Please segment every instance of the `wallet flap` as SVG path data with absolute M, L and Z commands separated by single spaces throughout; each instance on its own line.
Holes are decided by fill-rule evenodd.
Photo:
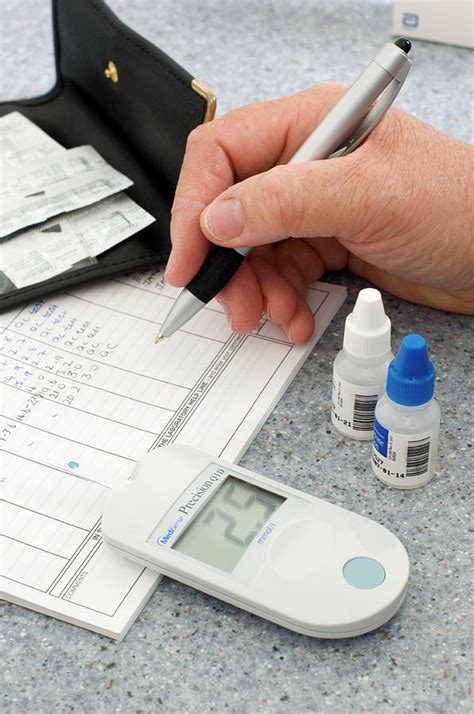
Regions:
M 106 130 L 114 133 L 126 145 L 141 164 L 159 181 L 161 189 L 172 196 L 176 185 L 187 136 L 192 128 L 203 121 L 207 104 L 192 89 L 192 76 L 158 49 L 124 25 L 103 2 L 96 0 L 57 0 L 55 11 L 59 42 L 58 53 L 58 68 L 65 85 L 72 83 L 101 119 Z

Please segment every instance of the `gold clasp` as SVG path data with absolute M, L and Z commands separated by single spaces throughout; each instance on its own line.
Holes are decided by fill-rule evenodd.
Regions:
M 205 123 L 210 121 L 214 118 L 216 110 L 216 98 L 212 91 L 203 84 L 199 79 L 193 78 L 191 84 L 192 89 L 199 95 L 205 99 L 207 105 L 203 122 Z
M 104 75 L 113 82 L 117 83 L 119 79 L 118 71 L 116 66 L 113 61 L 108 61 L 108 65 L 104 71 Z

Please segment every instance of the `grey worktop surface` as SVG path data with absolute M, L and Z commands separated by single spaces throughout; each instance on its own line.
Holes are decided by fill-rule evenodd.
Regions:
M 393 325 L 395 348 L 406 332 L 418 331 L 426 335 L 437 370 L 437 395 L 443 412 L 439 468 L 435 479 L 424 489 L 407 493 L 384 488 L 371 474 L 368 444 L 347 441 L 334 433 L 329 421 L 331 366 L 342 339 L 344 321 L 363 282 L 346 274 L 332 274 L 328 279 L 349 286 L 348 300 L 244 457 L 243 464 L 381 522 L 398 535 L 409 551 L 412 569 L 409 593 L 401 611 L 383 628 L 354 640 L 331 641 L 315 640 L 293 633 L 167 579 L 159 587 L 122 644 L 8 603 L 2 607 L 2 661 L 4 712 L 296 712 L 456 712 L 470 709 L 469 622 L 468 485 L 472 475 L 472 378 L 467 353 L 472 344 L 472 321 L 466 317 L 444 314 L 383 296 Z M 375 49 L 390 37 L 391 10 L 389 2 L 282 0 L 110 0 L 111 7 L 126 21 L 212 87 L 219 98 L 221 112 L 250 101 L 291 93 L 321 80 L 351 81 Z M 397 103 L 459 138 L 469 139 L 472 93 L 472 56 L 468 50 L 417 42 L 413 73 Z M 0 0 L 1 98 L 30 96 L 47 90 L 54 80 L 48 0 Z

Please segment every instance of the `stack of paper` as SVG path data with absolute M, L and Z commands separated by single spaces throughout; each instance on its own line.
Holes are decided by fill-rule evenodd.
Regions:
M 22 115 L 15 112 L 0 118 L 0 159 L 2 163 L 0 182 L 0 245 L 2 271 L 13 285 L 20 288 L 48 279 L 83 261 L 94 257 L 137 232 L 154 221 L 153 217 L 122 192 L 132 184 L 131 180 L 108 165 L 90 145 L 67 150 Z
M 155 345 L 154 339 L 178 292 L 163 283 L 162 272 L 150 270 L 74 290 L 0 314 L 0 360 L 3 414 L 0 435 L 2 455 L 1 494 L 2 549 L 0 554 L 2 595 L 5 599 L 121 639 L 160 579 L 158 575 L 107 550 L 100 536 L 101 508 L 108 489 L 124 483 L 133 470 L 135 461 L 148 451 L 175 442 L 185 443 L 234 462 L 239 459 L 342 303 L 346 289 L 318 282 L 309 289 L 308 300 L 316 319 L 316 331 L 306 347 L 295 347 L 278 328 L 263 318 L 256 331 L 247 335 L 232 334 L 219 304 L 213 301 L 170 339 Z M 80 480 L 74 474 L 79 474 L 95 482 Z M 172 474 L 156 474 L 160 478 L 172 478 Z

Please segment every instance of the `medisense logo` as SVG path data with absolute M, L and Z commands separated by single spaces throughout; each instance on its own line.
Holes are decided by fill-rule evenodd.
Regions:
M 174 534 L 179 527 L 181 523 L 185 520 L 184 516 L 180 516 L 170 527 L 165 535 L 158 539 L 158 543 L 161 545 L 166 545 L 170 539 Z

